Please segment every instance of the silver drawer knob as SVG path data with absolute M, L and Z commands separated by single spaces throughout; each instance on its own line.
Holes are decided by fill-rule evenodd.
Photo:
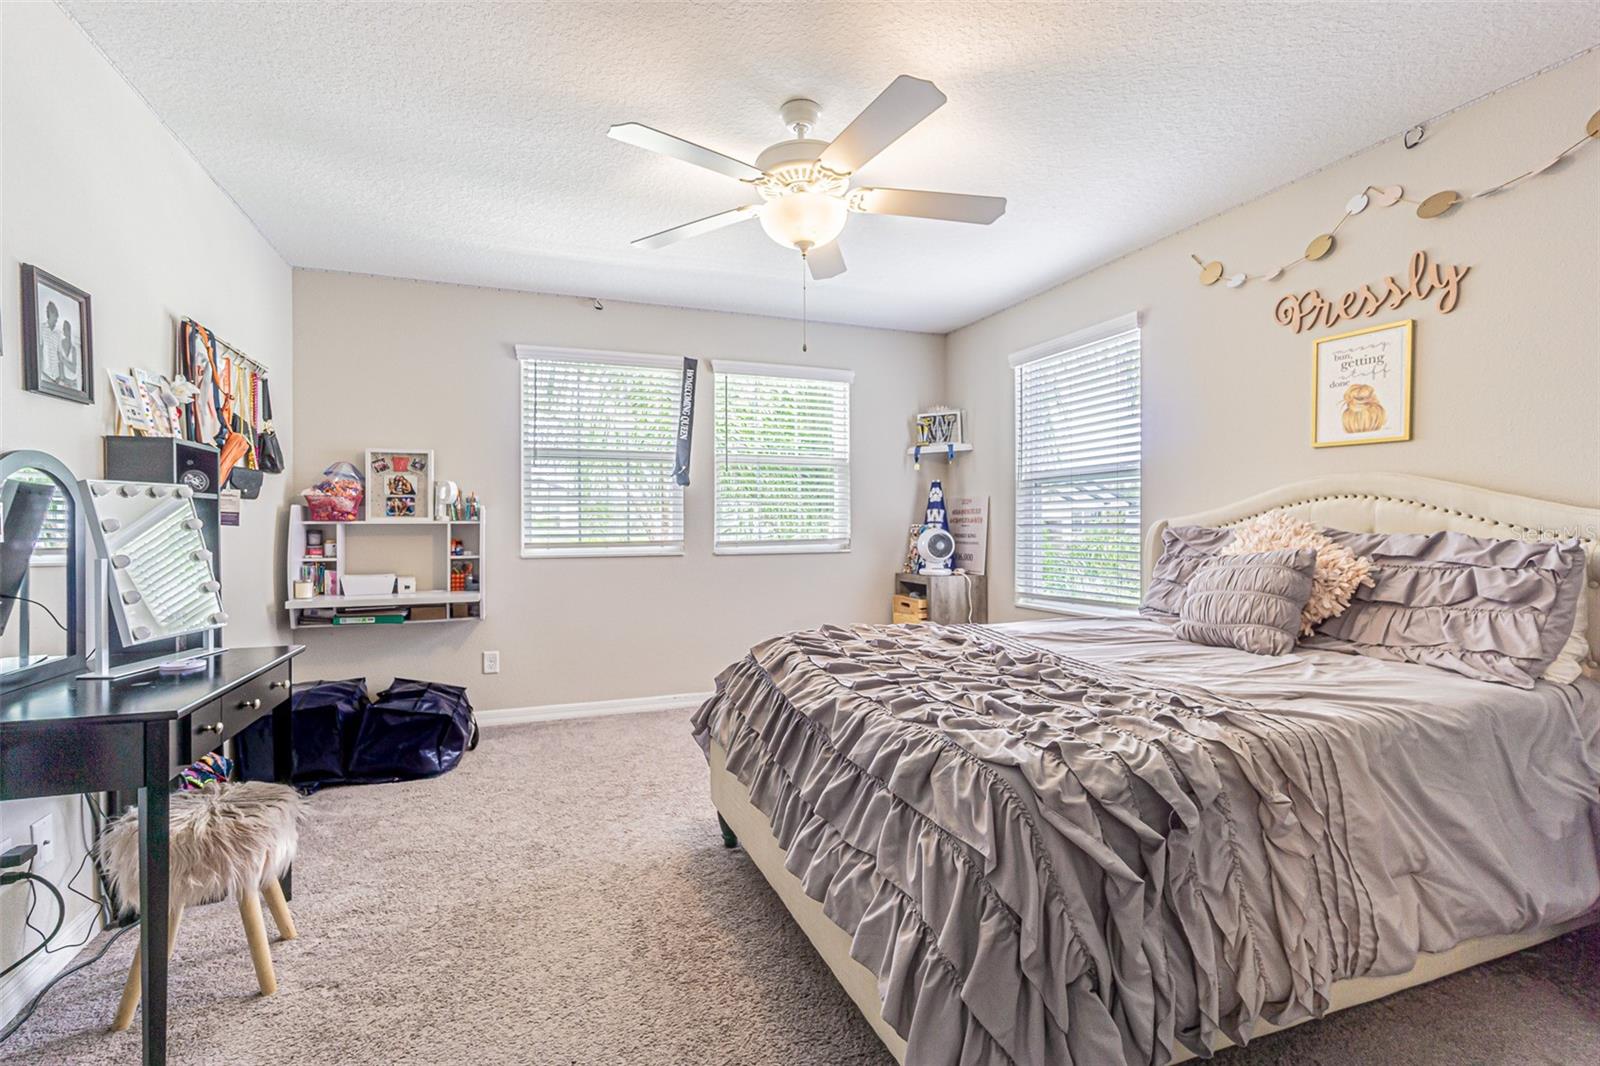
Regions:
M 220 734 L 224 729 L 224 724 L 220 722 L 207 724 L 200 726 L 197 732 L 202 733 L 212 732 Z
M 291 683 L 287 680 L 274 680 L 269 683 L 269 689 L 288 689 Z
M 243 700 L 238 703 L 238 709 L 249 710 L 258 710 L 262 704 L 261 698 L 255 698 L 247 700 Z

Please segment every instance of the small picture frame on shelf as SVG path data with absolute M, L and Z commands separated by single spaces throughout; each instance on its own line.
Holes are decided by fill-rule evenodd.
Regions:
M 920 413 L 916 416 L 915 433 L 915 442 L 918 447 L 933 447 L 963 443 L 963 412 L 953 409 L 939 408 Z
M 433 511 L 433 455 L 432 451 L 413 449 L 367 449 L 364 467 L 367 487 L 365 501 L 367 521 L 431 521 L 435 517 Z

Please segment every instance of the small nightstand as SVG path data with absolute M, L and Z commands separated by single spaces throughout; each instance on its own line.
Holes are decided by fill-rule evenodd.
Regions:
M 927 621 L 944 624 L 973 622 L 984 623 L 988 621 L 986 576 L 973 574 L 928 575 L 913 573 L 898 573 L 894 576 L 893 595 L 914 595 L 926 598 L 928 605 Z

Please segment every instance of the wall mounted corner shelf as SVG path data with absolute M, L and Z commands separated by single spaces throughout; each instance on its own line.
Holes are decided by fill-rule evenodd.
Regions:
M 957 454 L 969 452 L 973 449 L 973 445 L 969 443 L 957 443 L 953 444 L 933 444 L 921 446 L 922 453 L 921 458 L 925 460 L 931 458 L 948 459 L 951 451 Z M 912 446 L 907 448 L 907 454 L 915 456 L 917 452 L 917 446 Z

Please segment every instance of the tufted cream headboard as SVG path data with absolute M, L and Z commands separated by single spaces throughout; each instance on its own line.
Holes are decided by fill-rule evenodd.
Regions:
M 1579 537 L 1588 552 L 1587 587 L 1591 667 L 1600 652 L 1600 509 L 1563 504 L 1436 479 L 1392 473 L 1330 475 L 1285 485 L 1226 506 L 1195 514 L 1155 521 L 1147 531 L 1143 564 L 1146 577 L 1161 553 L 1163 531 L 1170 525 L 1232 526 L 1267 511 L 1281 509 L 1318 524 L 1358 532 L 1431 532 L 1444 530 L 1505 539 L 1558 540 Z

